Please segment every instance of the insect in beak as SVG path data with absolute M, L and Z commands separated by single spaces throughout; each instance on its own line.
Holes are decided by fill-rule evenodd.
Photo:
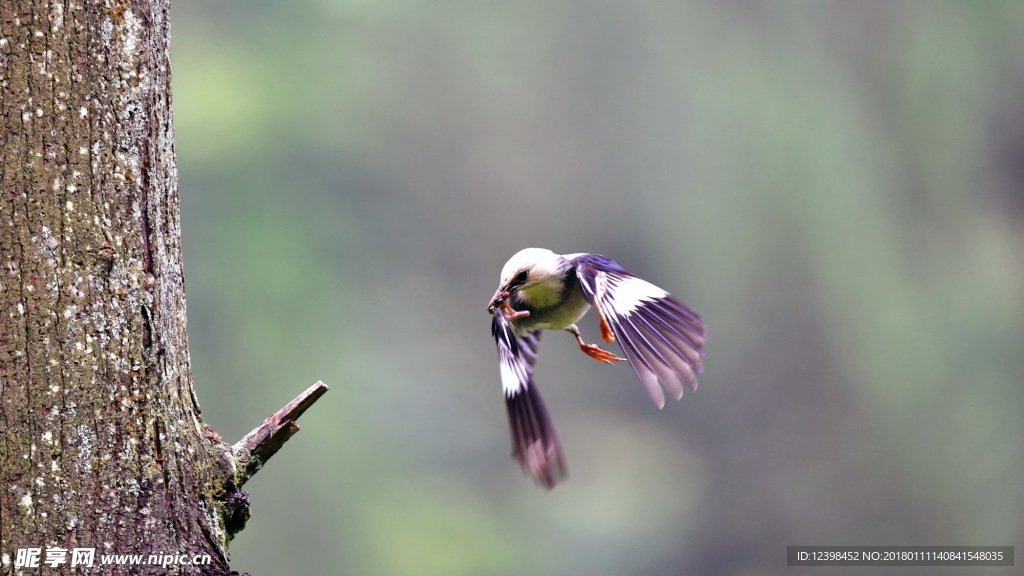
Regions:
M 499 291 L 492 300 L 488 308 L 489 314 L 493 315 L 500 311 L 503 317 L 507 321 L 511 321 L 531 315 L 529 311 L 518 311 L 512 308 L 508 301 L 511 294 L 508 290 L 503 291 Z
M 488 313 L 492 315 L 495 313 L 498 308 L 505 304 L 507 300 L 510 296 L 510 292 L 505 290 L 499 290 L 494 296 L 491 301 L 488 308 Z

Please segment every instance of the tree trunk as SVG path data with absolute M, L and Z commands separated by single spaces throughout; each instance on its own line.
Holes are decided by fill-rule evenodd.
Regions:
M 230 573 L 226 550 L 229 537 L 243 526 L 249 509 L 240 485 L 297 429 L 292 420 L 327 388 L 307 391 L 313 396 L 275 428 L 261 427 L 233 449 L 204 424 L 194 394 L 188 351 L 170 91 L 168 0 L 82 0 L 68 3 L 37 0 L 1 0 L 0 11 L 0 399 L 0 574 L 20 573 L 35 560 L 43 567 L 51 553 L 62 572 L 71 572 L 75 548 L 95 549 L 92 566 L 82 573 Z M 104 563 L 102 556 L 110 554 L 175 555 L 175 561 L 164 567 Z

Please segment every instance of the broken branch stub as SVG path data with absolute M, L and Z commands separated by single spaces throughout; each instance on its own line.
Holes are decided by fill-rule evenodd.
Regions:
M 267 419 L 231 447 L 237 468 L 236 488 L 240 488 L 247 481 L 300 429 L 296 421 L 307 409 L 329 390 L 328 386 L 318 381 Z

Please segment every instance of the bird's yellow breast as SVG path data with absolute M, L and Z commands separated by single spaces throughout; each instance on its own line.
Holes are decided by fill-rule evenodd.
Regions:
M 549 306 L 539 306 L 535 308 L 531 315 L 515 322 L 518 328 L 525 331 L 540 329 L 562 330 L 574 324 L 586 313 L 590 306 L 586 301 L 581 291 L 577 289 L 569 292 L 568 297 L 565 301 L 561 301 L 561 290 Z M 529 305 L 534 306 L 533 301 Z
M 563 288 L 555 277 L 548 277 L 542 281 L 524 286 L 520 290 L 524 301 L 534 308 L 544 308 L 556 305 L 562 297 Z

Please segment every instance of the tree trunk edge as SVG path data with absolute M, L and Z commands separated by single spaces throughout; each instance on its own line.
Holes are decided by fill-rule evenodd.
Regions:
M 249 517 L 249 503 L 241 487 L 298 428 L 293 413 L 246 451 L 224 443 L 201 418 L 189 360 L 171 99 L 169 0 L 87 0 L 76 3 L 53 3 L 40 0 L 5 0 L 0 3 L 0 410 L 0 574 L 14 574 L 18 549 L 93 547 L 97 555 L 140 553 L 209 554 L 212 563 L 199 569 L 206 574 L 231 574 L 227 545 Z M 108 566 L 103 573 L 130 574 L 138 567 Z M 173 566 L 161 574 L 195 573 L 195 567 Z

